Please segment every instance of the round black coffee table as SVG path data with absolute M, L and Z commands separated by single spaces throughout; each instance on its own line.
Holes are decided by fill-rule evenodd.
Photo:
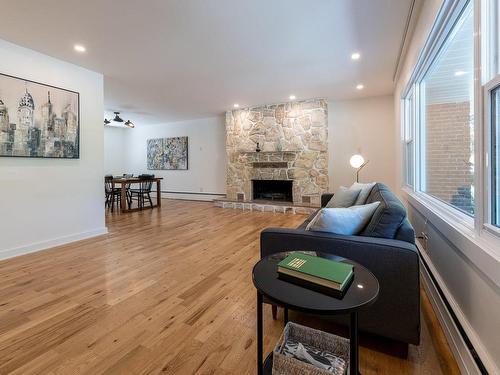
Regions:
M 377 299 L 379 291 L 379 283 L 373 274 L 367 269 L 356 262 L 329 254 L 316 252 L 317 256 L 352 264 L 354 268 L 354 278 L 350 286 L 341 299 L 336 298 L 278 279 L 277 264 L 290 253 L 279 253 L 265 257 L 254 266 L 252 274 L 253 282 L 257 290 L 257 364 L 258 374 L 268 373 L 272 367 L 272 352 L 266 359 L 263 364 L 263 301 L 264 297 L 272 303 L 284 307 L 285 325 L 288 320 L 288 309 L 309 313 L 323 315 L 350 314 L 350 374 L 358 374 L 359 363 L 358 350 L 358 311 L 362 308 L 373 304 Z

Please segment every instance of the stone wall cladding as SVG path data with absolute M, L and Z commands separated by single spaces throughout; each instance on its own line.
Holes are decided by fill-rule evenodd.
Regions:
M 243 193 L 247 202 L 252 200 L 252 192 L 251 179 L 293 180 L 293 198 L 294 204 L 303 204 L 302 197 L 310 197 L 311 206 L 319 207 L 321 194 L 328 191 L 328 122 L 327 103 L 323 98 L 304 101 L 278 104 L 228 111 L 226 117 L 227 187 L 227 198 L 236 200 L 238 193 Z M 287 162 L 287 168 L 254 168 L 253 162 Z M 255 152 L 257 141 L 262 149 L 260 153 Z

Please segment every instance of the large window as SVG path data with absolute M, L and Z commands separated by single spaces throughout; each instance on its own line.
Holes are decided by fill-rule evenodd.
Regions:
M 407 87 L 403 94 L 401 107 L 403 111 L 401 132 L 404 185 L 414 192 L 434 210 L 448 218 L 457 219 L 463 227 L 472 229 L 487 240 L 491 234 L 500 235 L 500 2 L 496 0 L 448 0 L 443 3 L 435 25 L 418 61 Z M 480 10 L 481 17 L 475 17 L 475 10 Z
M 422 158 L 420 175 L 421 179 L 420 190 L 470 215 L 474 215 L 474 88 L 474 45 L 473 32 L 474 28 L 472 2 L 465 9 L 443 43 L 438 53 L 420 82 L 420 111 L 422 119 L 421 124 L 423 137 L 421 154 Z

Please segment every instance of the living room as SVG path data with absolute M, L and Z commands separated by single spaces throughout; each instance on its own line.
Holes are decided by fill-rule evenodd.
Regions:
M 114 2 L 52 1 L 3 4 L 0 28 L 0 278 L 0 374 L 352 374 L 500 374 L 500 319 L 500 203 L 500 136 L 500 7 L 498 0 L 222 1 Z

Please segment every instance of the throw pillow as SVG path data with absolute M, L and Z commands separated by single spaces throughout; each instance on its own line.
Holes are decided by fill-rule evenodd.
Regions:
M 327 204 L 326 207 L 329 208 L 348 207 L 353 206 L 359 195 L 362 189 L 351 189 L 341 186 L 340 188 L 334 195 Z
M 355 205 L 364 205 L 373 187 L 375 186 L 376 182 L 370 183 L 360 183 L 356 182 L 349 188 L 352 189 L 361 189 L 361 191 L 359 194 L 355 203 Z
M 379 201 L 365 205 L 353 206 L 346 208 L 324 208 L 320 210 L 314 219 L 310 222 L 306 228 L 309 231 L 326 232 L 345 235 L 354 235 L 360 233 L 367 224 L 380 203 Z

